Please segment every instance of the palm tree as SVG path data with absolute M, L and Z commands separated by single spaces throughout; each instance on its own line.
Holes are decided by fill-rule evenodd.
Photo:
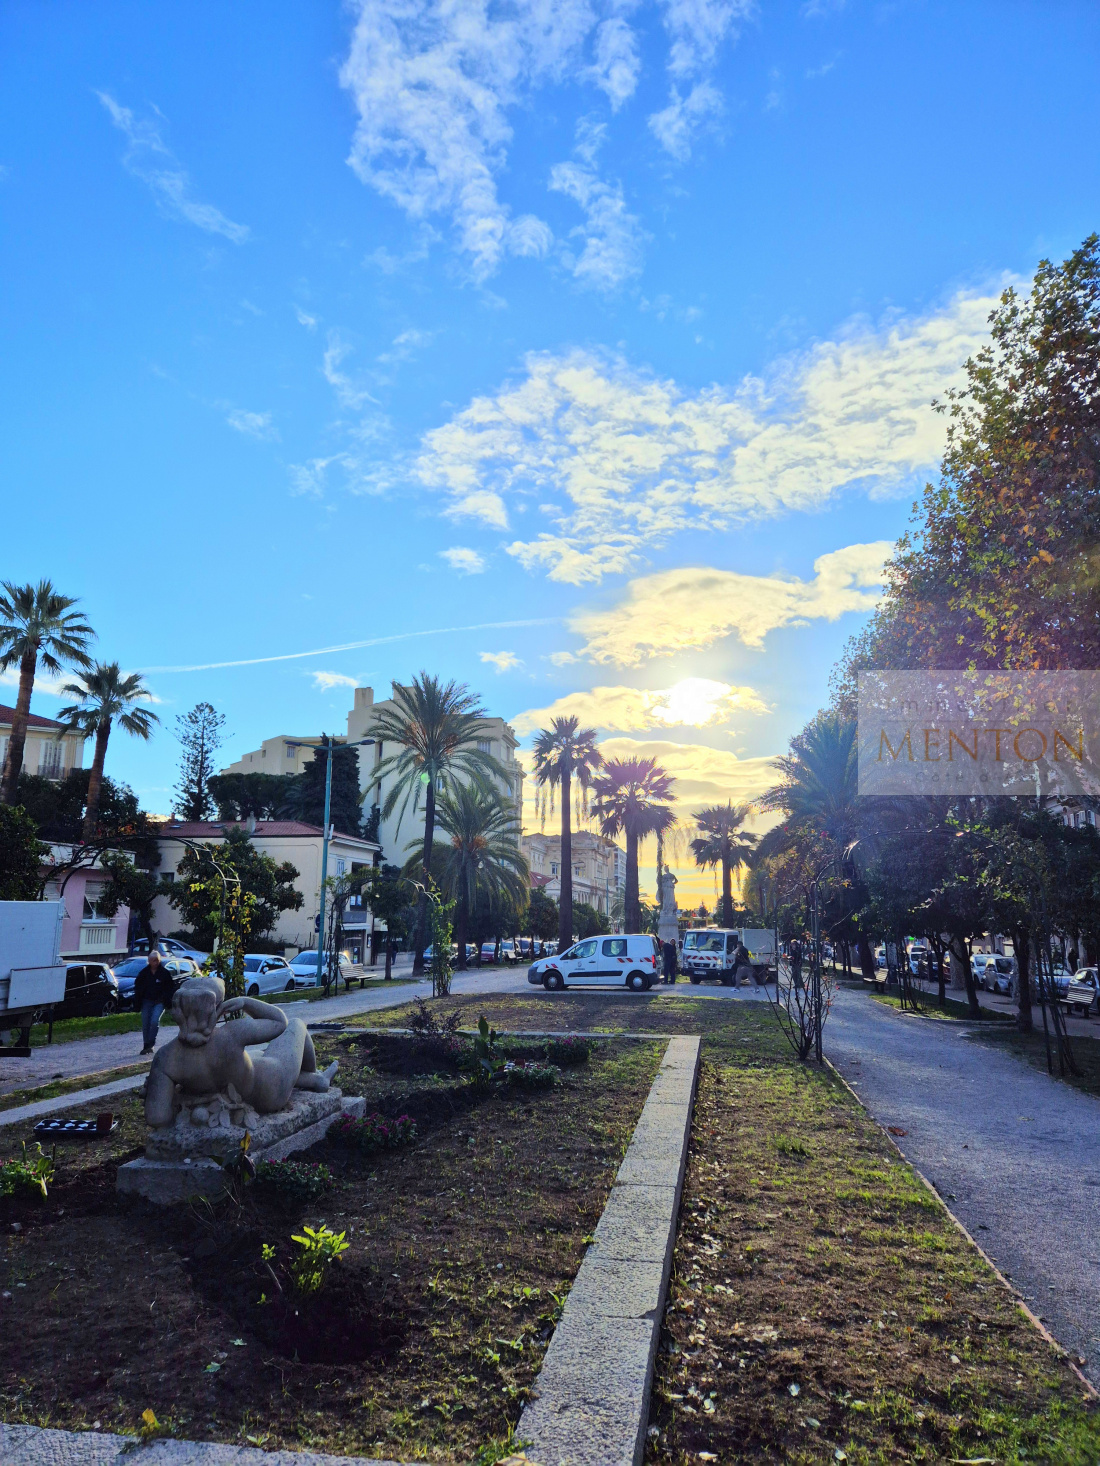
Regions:
M 643 837 L 669 828 L 676 819 L 667 802 L 672 798 L 673 778 L 651 758 L 608 759 L 591 783 L 596 796 L 593 809 L 605 837 L 612 838 L 621 833 L 625 834 L 627 850 L 625 902 L 625 923 L 627 932 L 638 932 L 641 924 L 638 875 L 638 844 Z
M 399 826 L 411 802 L 414 812 L 424 800 L 424 827 L 421 868 L 423 887 L 419 898 L 413 973 L 423 974 L 427 927 L 427 891 L 434 838 L 437 795 L 457 781 L 457 776 L 495 778 L 507 784 L 508 776 L 502 765 L 477 743 L 486 730 L 483 708 L 465 684 L 445 683 L 422 671 L 409 686 L 393 683 L 393 707 L 377 711 L 365 736 L 398 745 L 398 752 L 382 760 L 374 769 L 373 784 L 392 774 L 394 779 L 383 805 L 383 818 L 388 818 L 400 803 Z
M 561 802 L 560 891 L 559 910 L 559 951 L 564 951 L 572 942 L 571 784 L 575 778 L 581 794 L 586 800 L 594 772 L 602 766 L 602 758 L 595 744 L 596 731 L 590 728 L 580 729 L 578 717 L 570 715 L 553 719 L 549 730 L 540 730 L 534 746 L 534 776 L 537 785 L 549 794 L 550 810 L 553 811 L 554 791 L 560 788 Z
M 10 737 L 0 782 L 0 804 L 16 803 L 19 775 L 22 767 L 30 703 L 38 663 L 56 676 L 65 664 L 83 668 L 91 665 L 87 647 L 95 634 L 83 614 L 72 610 L 77 598 L 60 595 L 49 580 L 43 579 L 37 585 L 2 582 L 0 598 L 0 672 L 19 666 L 19 684 Z
M 127 733 L 148 740 L 158 719 L 150 710 L 133 706 L 150 695 L 139 674 L 123 674 L 117 662 L 97 663 L 76 682 L 66 684 L 61 690 L 79 699 L 79 703 L 63 708 L 58 716 L 68 730 L 79 730 L 86 738 L 94 737 L 95 743 L 83 823 L 82 837 L 86 843 L 94 837 L 105 759 L 110 735 L 114 721 Z
M 458 968 L 466 967 L 466 942 L 478 892 L 483 892 L 492 900 L 525 901 L 529 886 L 527 862 L 520 849 L 520 825 L 513 803 L 486 781 L 476 778 L 440 792 L 436 805 L 436 826 L 450 837 L 449 843 L 436 842 L 433 852 L 433 865 L 445 894 L 456 899 L 455 939 L 458 947 Z M 410 863 L 416 865 L 415 855 Z
M 748 803 L 735 806 L 730 802 L 725 805 L 710 806 L 698 811 L 693 818 L 702 834 L 690 842 L 697 867 L 720 867 L 722 872 L 722 906 L 719 919 L 722 926 L 733 927 L 732 870 L 744 864 L 758 842 L 758 837 L 742 828 L 753 807 Z
M 785 811 L 792 831 L 810 828 L 821 831 L 841 846 L 847 845 L 858 833 L 858 750 L 855 723 L 834 711 L 819 716 L 792 740 L 790 753 L 776 760 L 783 780 L 758 800 L 760 809 Z

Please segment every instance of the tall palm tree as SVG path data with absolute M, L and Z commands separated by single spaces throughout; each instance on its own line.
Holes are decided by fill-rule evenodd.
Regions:
M 855 723 L 834 711 L 819 716 L 791 741 L 791 753 L 776 760 L 783 782 L 766 792 L 758 802 L 760 809 L 784 811 L 792 828 L 804 829 L 812 826 L 843 846 L 856 836 L 858 825 L 858 749 Z
M 72 610 L 78 599 L 59 594 L 49 580 L 43 579 L 37 585 L 2 582 L 0 598 L 0 672 L 19 666 L 19 685 L 11 732 L 0 782 L 0 804 L 16 803 L 19 775 L 22 767 L 30 702 L 38 663 L 56 676 L 66 664 L 81 668 L 91 665 L 87 647 L 95 634 L 83 614 Z
M 668 803 L 672 796 L 674 779 L 651 758 L 608 759 L 592 781 L 595 798 L 593 809 L 605 837 L 612 838 L 621 833 L 625 835 L 627 849 L 625 902 L 625 923 L 627 932 L 639 932 L 641 925 L 638 871 L 638 846 L 641 839 L 669 828 L 676 819 Z
M 743 825 L 753 808 L 750 803 L 735 805 L 730 802 L 725 805 L 710 806 L 698 811 L 693 818 L 702 834 L 690 842 L 697 867 L 720 867 L 722 874 L 722 903 L 719 919 L 720 926 L 733 927 L 732 870 L 744 864 L 758 842 L 758 837 L 744 830 Z
M 436 800 L 436 827 L 450 837 L 449 842 L 437 841 L 433 851 L 433 868 L 445 893 L 456 900 L 455 938 L 458 948 L 458 968 L 466 967 L 466 942 L 478 892 L 485 892 L 490 898 L 524 902 L 529 887 L 527 862 L 520 849 L 520 825 L 513 803 L 487 782 L 477 778 L 441 791 Z M 415 867 L 418 858 L 414 854 L 410 863 Z
M 564 951 L 572 942 L 572 887 L 571 814 L 572 782 L 576 781 L 580 793 L 585 800 L 594 774 L 602 765 L 602 758 L 595 744 L 596 731 L 590 728 L 580 729 L 577 716 L 553 718 L 550 729 L 540 730 L 534 745 L 534 775 L 537 786 L 548 793 L 551 813 L 556 789 L 561 793 L 560 893 L 559 908 L 559 951 Z
M 86 843 L 94 837 L 107 747 L 114 722 L 127 733 L 148 740 L 158 719 L 149 709 L 133 706 L 150 695 L 139 674 L 123 674 L 117 661 L 108 664 L 97 663 L 75 682 L 66 684 L 61 690 L 80 701 L 61 710 L 59 718 L 67 730 L 79 730 L 86 738 L 95 737 L 94 754 L 90 772 L 82 835 Z
M 427 927 L 427 890 L 434 839 L 437 795 L 457 782 L 460 776 L 494 778 L 506 784 L 509 778 L 501 763 L 477 746 L 487 727 L 481 705 L 465 684 L 445 683 L 423 671 L 407 686 L 393 682 L 393 707 L 377 711 L 365 735 L 397 746 L 399 751 L 383 760 L 374 768 L 374 783 L 393 774 L 393 781 L 383 804 L 383 818 L 388 818 L 399 805 L 398 826 L 411 804 L 416 812 L 423 797 L 424 817 L 421 869 L 423 888 L 419 899 L 413 973 L 423 974 Z

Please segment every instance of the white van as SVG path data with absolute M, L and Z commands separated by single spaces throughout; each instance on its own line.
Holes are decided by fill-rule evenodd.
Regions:
M 549 991 L 582 984 L 624 986 L 636 991 L 648 990 L 661 974 L 661 957 L 659 944 L 652 935 L 616 935 L 590 937 L 575 943 L 565 951 L 536 961 L 528 968 L 528 982 L 534 985 L 541 984 Z

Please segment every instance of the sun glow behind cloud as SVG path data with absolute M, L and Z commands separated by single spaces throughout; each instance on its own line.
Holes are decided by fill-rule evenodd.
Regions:
M 756 716 L 770 710 L 752 687 L 733 685 L 707 678 L 689 677 L 666 689 L 650 690 L 619 686 L 600 686 L 567 694 L 546 707 L 526 710 L 509 719 L 518 734 L 524 737 L 548 725 L 554 717 L 576 716 L 582 726 L 621 731 L 639 731 L 671 726 L 698 727 L 726 723 L 737 712 Z

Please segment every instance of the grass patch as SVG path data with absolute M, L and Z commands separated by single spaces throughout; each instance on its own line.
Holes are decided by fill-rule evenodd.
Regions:
M 1016 1054 L 1034 1069 L 1047 1073 L 1047 1062 L 1041 1015 L 1036 1008 L 1035 1019 L 1038 1027 L 1029 1034 L 1020 1033 L 1012 1024 L 969 1034 L 970 1040 Z M 1074 1035 L 1069 1040 L 1080 1071 L 1079 1076 L 1059 1074 L 1056 1050 L 1052 1038 L 1052 1053 L 1054 1061 L 1054 1077 L 1086 1093 L 1100 1096 L 1100 1039 Z
M 661 1043 L 602 1043 L 551 1090 L 530 1096 L 502 1084 L 485 1097 L 474 1092 L 452 1056 L 395 1036 L 323 1036 L 316 1041 L 322 1063 L 338 1057 L 343 1090 L 365 1095 L 369 1111 L 414 1117 L 419 1137 L 410 1146 L 366 1153 L 328 1141 L 294 1158 L 325 1165 L 332 1183 L 311 1199 L 313 1187 L 253 1186 L 219 1206 L 156 1208 L 117 1196 L 116 1165 L 141 1152 L 145 1135 L 140 1099 L 132 1094 L 111 1097 L 122 1125 L 102 1146 L 58 1148 L 57 1177 L 46 1200 L 0 1200 L 5 1249 L 0 1255 L 0 1287 L 18 1299 L 20 1327 L 9 1330 L 0 1362 L 0 1417 L 10 1421 L 140 1433 L 143 1411 L 153 1410 L 159 1435 L 404 1460 L 495 1461 L 517 1446 L 512 1432 L 664 1051 Z M 287 1289 L 297 1235 L 323 1222 L 351 1244 L 317 1297 L 291 1309 L 277 1292 L 267 1262 Z M 30 1124 L 0 1132 L 0 1158 L 19 1153 Z
M 0 1096 L 0 1112 L 42 1100 L 51 1099 L 86 1090 L 116 1080 L 147 1073 L 151 1059 L 142 1062 L 93 1074 L 55 1080 L 38 1087 L 15 1091 Z M 106 1108 L 118 1096 L 106 1096 L 101 1106 L 99 1101 L 91 1101 L 92 1108 Z
M 968 1003 L 947 997 L 945 1010 L 939 1007 L 937 994 L 926 992 L 919 995 L 923 1002 L 921 1016 L 938 1019 L 964 1020 L 970 1022 L 1014 1023 L 1015 1014 L 982 1008 L 978 1017 L 971 1016 Z M 870 996 L 877 1002 L 901 1010 L 901 998 L 895 994 L 868 989 Z

